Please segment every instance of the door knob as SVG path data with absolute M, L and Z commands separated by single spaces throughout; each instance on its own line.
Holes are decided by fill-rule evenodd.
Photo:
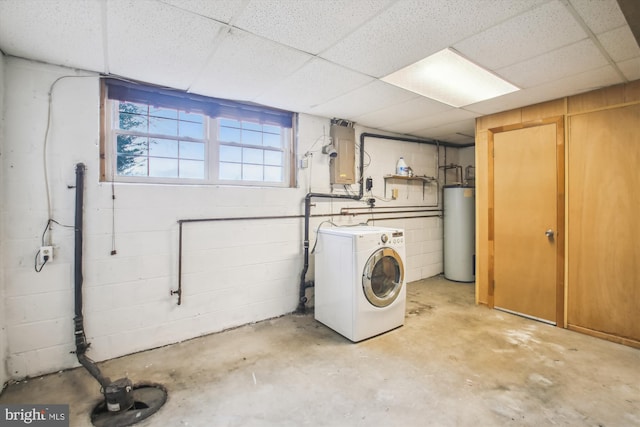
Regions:
M 554 236 L 554 231 L 552 229 L 548 229 L 547 231 L 546 229 L 545 235 L 549 238 L 553 238 Z

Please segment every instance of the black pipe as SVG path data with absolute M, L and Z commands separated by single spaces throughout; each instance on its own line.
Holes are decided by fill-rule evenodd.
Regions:
M 171 296 L 178 295 L 178 300 L 177 305 L 181 305 L 182 299 L 182 269 L 183 247 L 183 224 L 187 223 L 208 222 L 221 222 L 232 221 L 255 220 L 290 219 L 295 219 L 304 218 L 306 215 L 282 215 L 278 216 L 266 216 L 244 217 L 224 217 L 204 218 L 182 219 L 177 221 L 179 225 L 178 245 L 179 249 L 178 258 L 178 278 L 177 289 L 169 291 Z M 362 212 L 346 212 L 343 207 L 340 213 L 310 214 L 309 217 L 325 217 L 350 216 L 371 215 L 370 208 L 361 208 L 367 210 Z M 373 215 L 384 213 L 385 214 L 399 214 L 417 212 L 422 212 L 441 211 L 441 209 L 422 209 L 418 210 L 402 210 L 377 212 L 373 212 Z M 418 206 L 404 206 L 399 208 L 416 207 L 420 207 Z M 346 208 L 349 209 L 361 209 L 357 207 Z M 408 219 L 413 217 L 398 217 Z M 423 216 L 416 216 L 417 219 Z M 314 285 L 306 286 L 305 287 L 311 287 Z M 387 206 L 385 209 L 389 209 Z
M 75 331 L 76 356 L 79 362 L 101 385 L 103 390 L 112 383 L 109 378 L 104 377 L 94 361 L 89 358 L 85 354 L 90 345 L 86 340 L 83 321 L 83 302 L 82 293 L 83 275 L 82 271 L 83 229 L 83 201 L 84 185 L 85 165 L 79 162 L 76 166 L 76 183 L 75 187 L 76 191 L 75 212 L 75 243 L 74 266 L 75 298 L 75 315 L 74 319 Z
M 303 215 L 281 215 L 279 216 L 265 216 L 243 217 L 228 217 L 204 218 L 184 219 L 178 220 L 179 228 L 179 237 L 178 272 L 178 288 L 175 290 L 170 290 L 170 295 L 178 295 L 178 300 L 177 305 L 181 305 L 182 299 L 182 265 L 183 243 L 183 223 L 208 222 L 231 221 L 254 220 L 288 219 L 303 218 Z M 314 217 L 341 216 L 344 214 L 320 214 L 318 215 L 311 215 Z
M 444 215 L 440 214 L 430 214 L 428 215 L 422 215 L 398 217 L 392 217 L 370 218 L 365 221 L 368 225 L 371 222 L 389 220 L 405 219 L 424 218 L 441 217 Z
M 344 211 L 349 210 L 365 210 L 368 212 L 377 210 L 382 209 L 389 209 L 389 206 L 375 206 L 371 207 L 367 206 L 358 206 L 354 207 L 344 207 L 340 209 L 341 214 L 345 214 Z M 392 208 L 399 211 L 402 209 L 418 208 L 422 211 L 423 210 L 440 210 L 433 207 L 427 207 L 423 205 L 403 205 Z M 403 212 L 405 211 L 400 211 Z
M 409 142 L 424 143 L 434 145 L 443 144 L 436 141 L 430 141 L 418 139 L 389 136 L 364 132 L 360 134 L 360 146 L 359 167 L 360 171 L 359 186 L 359 191 L 358 195 L 327 194 L 321 193 L 308 193 L 305 197 L 305 213 L 304 236 L 303 246 L 304 248 L 304 259 L 303 268 L 300 275 L 299 292 L 299 301 L 296 312 L 301 314 L 305 312 L 305 305 L 307 301 L 306 294 L 306 290 L 308 287 L 306 283 L 306 276 L 309 266 L 309 222 L 311 207 L 311 198 L 318 198 L 345 199 L 357 200 L 361 200 L 364 194 L 364 176 L 363 178 L 364 168 L 365 138 L 368 137 L 398 141 Z
M 178 266 L 178 290 L 170 290 L 170 295 L 178 294 L 178 298 L 177 305 L 181 305 L 182 297 L 182 263 L 183 241 L 183 222 L 178 220 L 179 226 L 179 243 Z
M 435 212 L 441 212 L 443 209 L 435 209 L 437 208 L 429 209 L 422 209 L 400 210 L 395 210 L 393 209 L 376 211 L 372 212 L 360 211 L 350 212 L 349 208 L 347 208 L 340 213 L 344 216 L 372 215 L 387 214 L 401 214 L 412 213 Z

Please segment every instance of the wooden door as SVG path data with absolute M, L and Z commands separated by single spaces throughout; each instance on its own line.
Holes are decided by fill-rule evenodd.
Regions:
M 493 299 L 494 307 L 536 319 L 555 324 L 559 321 L 558 314 L 562 314 L 562 267 L 563 223 L 559 221 L 563 194 L 559 198 L 558 190 L 559 186 L 558 167 L 560 160 L 557 139 L 562 138 L 558 122 L 493 132 Z

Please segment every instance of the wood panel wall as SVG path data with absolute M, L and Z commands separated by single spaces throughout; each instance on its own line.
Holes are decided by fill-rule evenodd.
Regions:
M 566 245 L 565 258 L 565 319 L 559 325 L 640 348 L 640 249 L 640 195 L 640 120 L 636 112 L 640 106 L 640 80 L 574 96 L 478 118 L 476 122 L 476 300 L 478 304 L 489 304 L 489 274 L 490 257 L 488 239 L 489 207 L 489 162 L 488 129 L 527 123 L 559 116 L 564 118 L 566 151 L 565 166 L 567 177 L 565 186 L 567 205 L 565 212 Z M 580 197 L 591 189 L 598 192 L 598 197 Z M 601 186 L 604 181 L 619 188 L 609 191 Z

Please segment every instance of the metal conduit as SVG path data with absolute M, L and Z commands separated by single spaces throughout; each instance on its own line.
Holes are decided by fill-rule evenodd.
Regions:
M 183 224 L 187 223 L 208 222 L 238 221 L 257 220 L 289 219 L 299 219 L 304 217 L 304 215 L 281 215 L 277 216 L 264 216 L 242 217 L 224 217 L 206 218 L 184 219 L 178 220 L 179 228 L 179 233 L 178 274 L 178 288 L 170 291 L 170 295 L 178 295 L 177 305 L 181 305 L 182 299 L 182 270 L 183 248 Z M 312 215 L 315 217 L 340 216 L 344 214 L 322 214 Z
M 292 219 L 299 219 L 304 218 L 304 215 L 280 215 L 278 216 L 264 216 L 242 217 L 226 217 L 204 218 L 184 219 L 178 220 L 179 228 L 178 247 L 179 245 L 178 262 L 178 278 L 177 289 L 170 291 L 170 295 L 178 295 L 178 300 L 177 305 L 181 305 L 182 299 L 182 271 L 183 249 L 183 224 L 187 223 L 210 222 L 240 221 L 255 220 Z M 340 213 L 312 214 L 310 217 L 329 217 L 352 216 L 370 215 L 371 212 L 361 211 L 363 212 L 343 212 L 344 207 Z M 374 215 L 379 214 L 400 214 L 436 211 L 432 209 L 426 209 L 422 210 L 414 210 L 408 211 L 404 210 L 390 211 L 383 211 L 374 213 Z M 394 217 L 397 219 L 423 218 L 428 216 L 419 216 L 408 216 Z M 378 220 L 392 219 L 392 217 L 386 218 L 369 218 L 366 222 Z M 430 215 L 434 217 L 439 215 Z
M 383 210 L 374 212 L 358 211 L 353 212 L 347 209 L 340 213 L 344 216 L 353 216 L 369 214 L 372 215 L 393 213 L 391 214 L 399 213 L 397 214 L 406 213 L 410 213 L 433 212 L 441 212 L 443 209 L 423 209 L 401 210 Z
M 415 216 L 397 217 L 391 217 L 373 218 L 367 219 L 366 222 L 368 224 L 371 222 L 387 220 L 404 219 L 425 218 L 438 217 L 442 217 L 442 215 L 440 214 L 433 214 L 431 215 L 419 215 Z
M 389 209 L 389 206 L 376 206 L 372 207 L 364 206 L 358 207 L 345 207 L 341 208 L 341 212 L 348 210 L 366 210 L 368 211 L 382 209 Z M 394 209 L 398 210 L 405 209 L 418 208 L 426 210 L 434 210 L 432 209 L 425 209 L 430 207 L 423 205 L 405 205 L 394 207 Z

